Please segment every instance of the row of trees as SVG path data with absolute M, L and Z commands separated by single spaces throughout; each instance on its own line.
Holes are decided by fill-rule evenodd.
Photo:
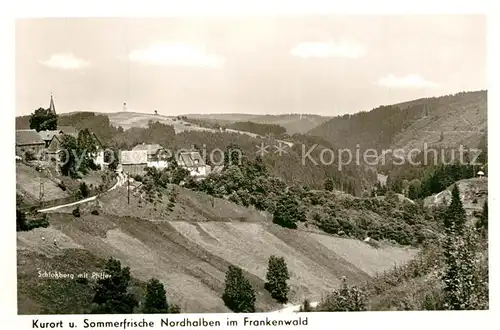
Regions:
M 180 313 L 180 307 L 177 305 L 169 305 L 166 298 L 166 292 L 162 283 L 157 279 L 153 278 L 149 280 L 146 286 L 146 291 L 143 303 L 139 307 L 139 302 L 136 296 L 130 292 L 131 278 L 129 267 L 122 268 L 120 261 L 111 257 L 107 262 L 105 268 L 105 272 L 109 277 L 98 280 L 94 288 L 94 297 L 93 297 L 91 313 L 98 314 L 130 314 L 136 312 L 148 314 L 159 313 Z
M 230 265 L 226 274 L 225 283 L 225 289 L 222 298 L 226 306 L 233 311 L 237 313 L 252 313 L 256 311 L 255 306 L 256 299 L 255 292 L 249 280 L 244 277 L 242 268 L 233 265 Z M 266 276 L 267 281 L 264 286 L 265 288 L 278 303 L 288 303 L 288 296 L 290 288 L 287 282 L 290 277 L 286 263 L 283 257 L 278 257 L 273 255 L 269 258 L 268 265 L 268 270 Z
M 271 134 L 274 136 L 280 136 L 286 133 L 286 129 L 280 125 L 274 124 L 267 124 L 257 123 L 249 121 L 244 122 L 236 122 L 229 125 L 228 128 L 257 134 L 261 136 L 265 136 Z
M 135 295 L 130 292 L 131 280 L 130 270 L 128 267 L 122 268 L 120 261 L 110 258 L 105 265 L 105 273 L 110 277 L 98 280 L 94 288 L 94 295 L 92 303 L 91 313 L 102 314 L 128 314 L 137 312 L 144 313 L 180 313 L 179 305 L 169 305 L 166 298 L 166 292 L 162 283 L 157 279 L 153 278 L 147 282 L 145 297 L 140 307 L 139 301 Z M 255 292 L 248 279 L 246 279 L 241 268 L 230 264 L 226 274 L 225 289 L 222 298 L 226 306 L 236 313 L 250 313 L 255 312 L 255 305 L 256 299 Z M 286 282 L 290 277 L 284 258 L 272 255 L 269 259 L 265 288 L 277 302 L 284 303 L 288 301 L 289 286 Z
M 467 164 L 461 164 L 455 163 L 453 164 L 443 164 L 422 169 L 422 172 L 419 178 L 414 178 L 410 180 L 399 178 L 393 176 L 389 178 L 387 189 L 391 190 L 397 193 L 403 193 L 409 198 L 413 200 L 423 199 L 424 198 L 440 192 L 451 186 L 454 182 L 465 179 L 473 178 L 476 174 L 478 167 Z M 383 193 L 382 187 L 378 187 L 377 191 Z

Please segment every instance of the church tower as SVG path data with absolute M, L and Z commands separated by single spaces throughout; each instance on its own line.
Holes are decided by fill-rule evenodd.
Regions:
M 56 114 L 55 107 L 53 99 L 53 95 L 51 93 L 50 102 L 49 109 L 48 109 L 50 113 L 55 115 Z

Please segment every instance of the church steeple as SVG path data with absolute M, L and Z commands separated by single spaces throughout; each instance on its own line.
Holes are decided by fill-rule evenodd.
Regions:
M 53 96 L 51 92 L 50 102 L 49 109 L 48 109 L 50 113 L 55 114 L 56 114 L 53 98 Z

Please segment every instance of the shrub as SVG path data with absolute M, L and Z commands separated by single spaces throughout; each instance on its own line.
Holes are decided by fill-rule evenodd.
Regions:
M 95 209 L 91 211 L 91 214 L 94 215 L 99 215 L 99 211 Z
M 36 160 L 36 157 L 34 152 L 30 151 L 26 151 L 24 155 L 25 162 L 26 161 L 32 161 Z
M 320 303 L 317 308 L 318 311 L 335 312 L 362 311 L 366 311 L 366 296 L 364 292 L 354 286 L 347 286 L 345 278 L 341 281 L 343 282 L 341 288 L 326 296 Z
M 87 198 L 90 194 L 90 190 L 88 186 L 85 182 L 82 181 L 80 184 L 79 189 L 80 194 L 83 198 Z
M 328 191 L 333 191 L 334 187 L 334 183 L 332 179 L 331 178 L 327 178 L 324 183 L 324 189 Z
M 88 279 L 84 277 L 78 277 L 76 280 L 77 283 L 80 284 L 87 285 L 88 283 Z
M 60 181 L 62 182 L 58 183 L 58 186 L 61 190 L 66 191 L 67 189 L 64 183 L 65 182 Z
M 81 213 L 80 215 L 80 211 L 79 207 L 76 207 L 72 212 L 73 216 L 76 217 L 80 217 Z
M 310 312 L 314 311 L 314 310 L 310 304 L 309 300 L 307 299 L 305 299 L 300 307 L 299 312 Z
M 170 305 L 168 309 L 168 313 L 171 314 L 177 314 L 181 313 L 181 309 L 179 305 L 175 304 L 171 305 Z
M 28 228 L 26 218 L 26 213 L 23 211 L 19 209 L 16 209 L 16 231 L 23 231 L 28 230 Z
M 49 225 L 49 223 L 47 219 L 47 215 L 45 214 L 43 214 L 41 218 L 27 222 L 27 230 L 31 230 L 37 228 L 47 228 Z
M 305 215 L 297 200 L 295 198 L 291 193 L 287 193 L 281 197 L 278 201 L 275 209 L 273 215 L 273 222 L 283 227 L 293 229 L 297 228 L 296 222 L 301 221 L 305 218 Z

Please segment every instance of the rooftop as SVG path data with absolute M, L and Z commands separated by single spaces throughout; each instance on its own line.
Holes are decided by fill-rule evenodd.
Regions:
M 180 153 L 178 158 L 178 162 L 180 166 L 190 167 L 205 166 L 205 162 L 198 151 L 189 151 L 191 152 L 186 152 Z
M 45 143 L 40 136 L 36 131 L 37 130 L 16 130 L 16 145 L 28 145 L 41 144 L 45 144 Z
M 129 151 L 120 151 L 120 164 L 125 165 L 134 165 L 147 164 L 148 159 L 148 155 L 146 150 L 131 150 Z
M 143 150 L 147 151 L 147 154 L 150 155 L 155 155 L 159 150 L 164 149 L 158 144 L 147 144 L 143 143 L 136 146 L 131 150 L 136 151 Z

